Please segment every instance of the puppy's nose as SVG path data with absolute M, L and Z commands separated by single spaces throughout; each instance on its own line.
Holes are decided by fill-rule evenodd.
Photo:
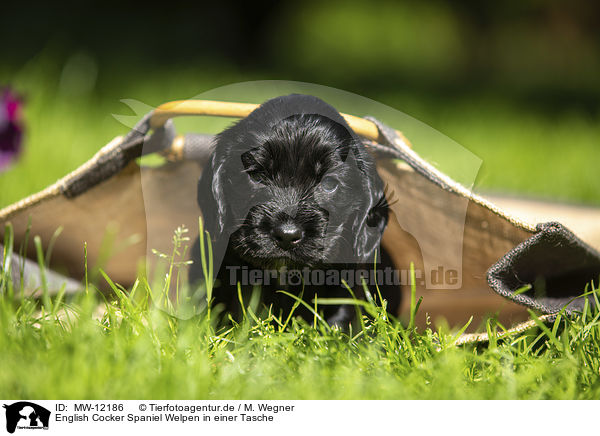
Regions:
M 293 223 L 287 222 L 275 226 L 272 231 L 272 235 L 277 245 L 284 249 L 289 249 L 297 245 L 304 237 L 304 233 L 302 229 L 297 225 Z

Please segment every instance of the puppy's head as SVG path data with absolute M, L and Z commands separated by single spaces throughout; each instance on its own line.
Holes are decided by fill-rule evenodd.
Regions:
M 376 172 L 374 162 L 356 135 L 337 111 L 321 100 L 311 96 L 291 95 L 267 101 L 247 117 L 217 136 L 213 155 L 199 182 L 198 199 L 207 228 L 217 244 L 228 244 L 237 255 L 251 264 L 265 268 L 316 266 L 321 264 L 368 262 L 378 246 L 387 220 L 388 207 L 384 195 L 382 182 Z

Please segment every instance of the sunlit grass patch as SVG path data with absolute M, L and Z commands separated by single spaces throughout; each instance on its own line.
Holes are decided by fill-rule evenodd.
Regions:
M 345 333 L 329 327 L 318 316 L 310 323 L 295 317 L 278 317 L 250 302 L 244 303 L 246 316 L 238 323 L 217 310 L 208 315 L 208 305 L 196 307 L 196 314 L 183 320 L 174 307 L 161 304 L 166 282 L 150 285 L 142 277 L 129 289 L 122 288 L 104 274 L 102 280 L 109 281 L 112 292 L 106 295 L 97 291 L 95 283 L 84 282 L 82 292 L 72 296 L 44 294 L 40 300 L 22 297 L 12 288 L 4 264 L 0 304 L 0 392 L 7 398 L 229 398 L 345 399 L 522 398 L 597 398 L 600 393 L 600 314 L 596 306 L 586 305 L 582 313 L 572 319 L 561 315 L 549 326 L 543 325 L 525 334 L 497 339 L 499 328 L 493 321 L 489 325 L 492 340 L 489 344 L 456 346 L 455 342 L 460 332 L 420 330 L 409 321 L 406 326 L 389 317 L 375 299 L 357 302 L 363 310 L 360 329 Z M 176 274 L 176 258 L 167 258 L 169 274 Z M 10 247 L 10 231 L 4 245 Z

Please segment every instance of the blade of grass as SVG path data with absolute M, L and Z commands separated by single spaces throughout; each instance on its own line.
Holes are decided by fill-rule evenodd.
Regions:
M 283 290 L 279 290 L 278 293 L 281 293 L 290 297 L 297 301 L 309 310 L 315 317 L 317 319 L 324 325 L 327 330 L 330 330 L 330 328 L 326 321 L 307 303 L 303 300 L 302 300 L 297 296 L 288 292 Z
M 52 303 L 49 294 L 48 286 L 46 277 L 44 257 L 41 239 L 37 234 L 34 238 L 34 243 L 36 250 L 37 258 L 39 269 L 41 284 L 42 298 L 43 306 L 46 308 L 47 312 L 52 313 Z
M 410 313 L 408 329 L 412 331 L 415 327 L 416 309 L 417 309 L 416 302 L 416 286 L 415 269 L 414 264 L 412 261 L 410 264 Z

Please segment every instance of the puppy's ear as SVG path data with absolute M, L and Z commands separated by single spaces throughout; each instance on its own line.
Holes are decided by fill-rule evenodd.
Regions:
M 389 208 L 382 185 L 382 183 L 374 167 L 369 169 L 368 166 L 364 168 L 364 173 L 366 180 L 365 189 L 368 196 L 367 207 L 359 211 L 353 226 L 354 240 L 354 251 L 360 262 L 368 262 L 372 261 L 374 253 L 379 247 L 384 230 L 387 224 Z
M 217 158 L 216 154 L 213 155 L 203 170 L 198 184 L 197 197 L 198 204 L 202 212 L 205 229 L 209 232 L 211 239 L 215 239 L 224 232 L 226 207 L 223 192 L 222 176 L 224 161 Z
M 225 226 L 225 206 L 222 193 L 222 162 L 217 161 L 214 152 L 209 161 L 203 169 L 198 183 L 197 200 L 201 210 L 205 230 L 209 232 L 210 237 L 212 241 L 213 255 L 213 271 L 215 275 L 219 270 L 223 256 L 223 243 L 215 245 L 215 242 L 220 240 Z M 194 285 L 206 279 L 200 263 L 201 253 L 200 241 L 197 237 L 191 249 L 191 257 L 194 262 L 190 267 L 188 277 L 190 284 Z

